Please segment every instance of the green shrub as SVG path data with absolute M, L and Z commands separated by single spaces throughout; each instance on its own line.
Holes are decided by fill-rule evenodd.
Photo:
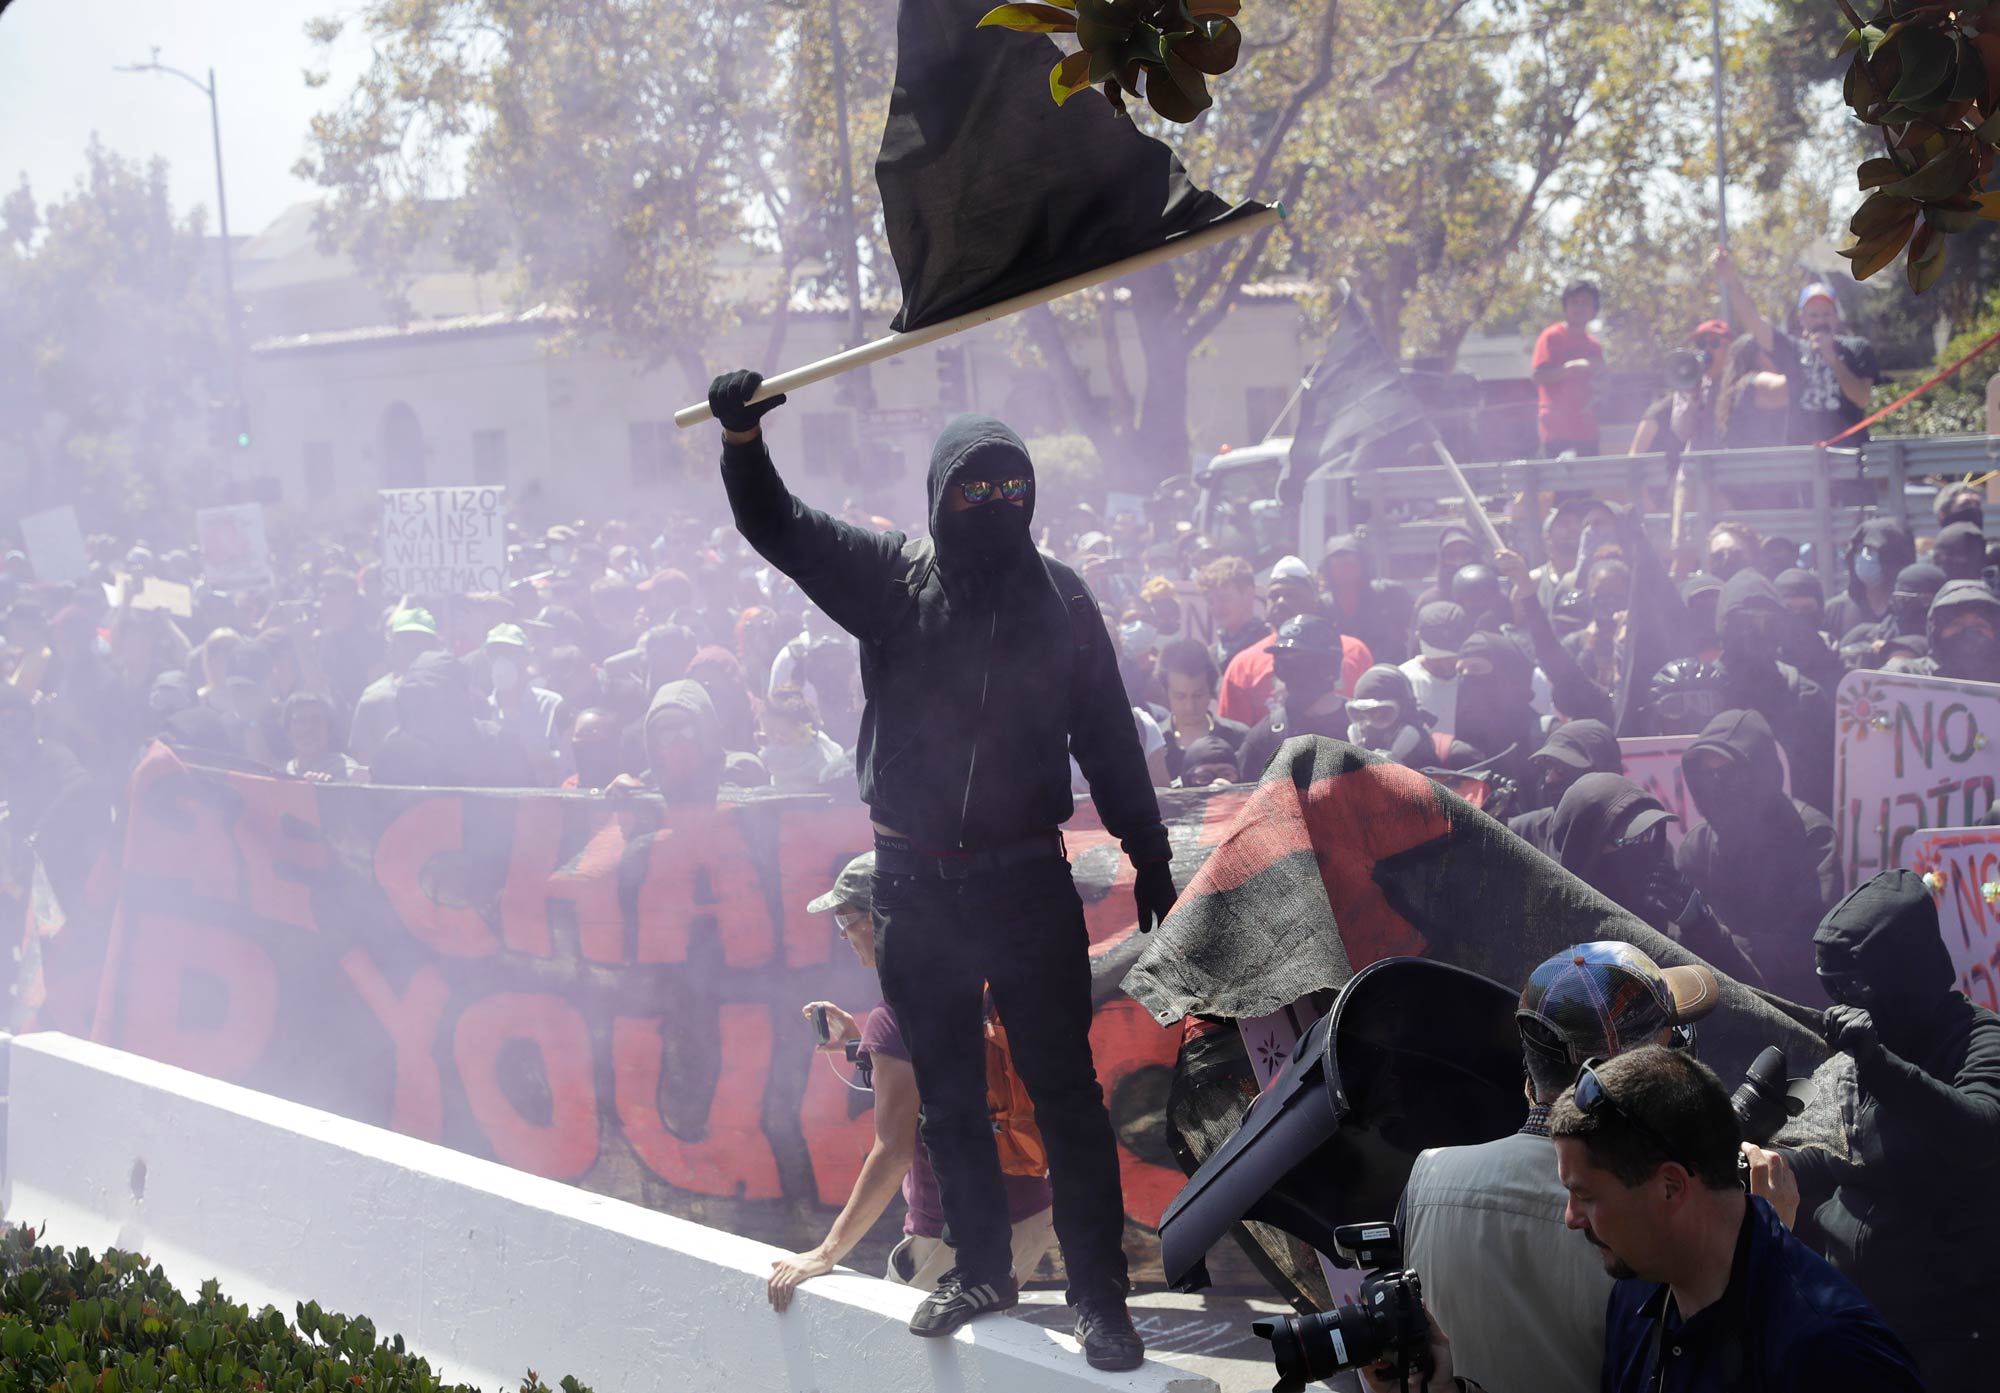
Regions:
M 23 1227 L 0 1228 L 0 1368 L 6 1369 L 5 1387 L 62 1393 L 141 1393 L 146 1390 L 235 1393 L 474 1393 L 461 1385 L 443 1383 L 423 1359 L 407 1353 L 400 1334 L 380 1342 L 370 1320 L 322 1311 L 315 1301 L 298 1305 L 295 1326 L 271 1306 L 256 1313 L 225 1298 L 212 1278 L 191 1303 L 144 1257 L 114 1249 L 96 1259 L 84 1247 L 69 1251 L 39 1245 L 40 1232 Z M 528 1372 L 520 1393 L 551 1393 L 532 1370 Z M 571 1376 L 559 1383 L 564 1393 L 590 1393 Z

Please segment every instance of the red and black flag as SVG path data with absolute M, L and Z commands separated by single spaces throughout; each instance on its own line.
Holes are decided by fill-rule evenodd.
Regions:
M 1186 234 L 1263 211 L 1254 201 L 1233 206 L 1192 183 L 1176 154 L 1093 93 L 1081 93 L 1060 107 L 1052 98 L 1048 73 L 1062 53 L 1047 35 L 976 27 L 993 0 L 901 0 L 896 78 L 876 169 L 888 238 L 903 290 L 903 306 L 891 327 L 900 334 L 953 318 L 1165 246 Z

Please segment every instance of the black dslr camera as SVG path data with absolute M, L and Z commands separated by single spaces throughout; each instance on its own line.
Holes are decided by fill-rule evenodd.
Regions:
M 1787 1079 L 1787 1057 L 1778 1046 L 1767 1047 L 1756 1057 L 1730 1101 L 1744 1140 L 1761 1146 L 1770 1142 L 1788 1121 L 1801 1115 L 1814 1096 L 1811 1079 Z M 1746 1194 L 1751 1189 L 1749 1159 L 1738 1153 L 1738 1178 Z
M 1670 390 L 1689 392 L 1696 390 L 1714 360 L 1712 349 L 1680 350 L 1669 354 L 1665 362 L 1664 373 L 1665 382 Z
M 1332 1311 L 1261 1319 L 1251 1325 L 1254 1333 L 1271 1341 L 1279 1378 L 1272 1393 L 1299 1393 L 1308 1381 L 1322 1380 L 1344 1370 L 1374 1366 L 1388 1359 L 1404 1384 L 1413 1371 L 1427 1378 L 1432 1371 L 1428 1322 L 1422 1302 L 1419 1274 L 1402 1268 L 1401 1237 L 1395 1223 L 1338 1225 L 1333 1233 L 1336 1253 L 1342 1264 L 1368 1268 L 1356 1303 Z

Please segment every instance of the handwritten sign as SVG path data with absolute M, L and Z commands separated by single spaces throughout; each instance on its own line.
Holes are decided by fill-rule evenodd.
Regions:
M 506 578 L 505 491 L 500 487 L 443 487 L 381 490 L 380 541 L 385 589 L 391 593 L 425 596 L 503 590 Z
M 1933 892 L 1937 900 L 1942 934 L 1958 978 L 1958 989 L 1974 1002 L 2000 1011 L 2000 828 L 1942 830 L 1932 829 L 1912 833 L 1905 843 L 1907 868 L 1935 877 Z
M 1699 740 L 1699 735 L 1623 738 L 1619 740 L 1624 775 L 1641 786 L 1678 820 L 1667 824 L 1666 836 L 1670 845 L 1677 848 L 1689 828 L 1705 819 L 1695 805 L 1683 775 L 1682 760 L 1687 749 Z M 1790 791 L 1789 764 L 1781 747 L 1777 752 L 1784 771 L 1784 787 Z
M 263 505 L 252 502 L 196 510 L 197 536 L 203 559 L 204 578 L 211 589 L 236 590 L 268 588 L 273 582 Z
M 1852 888 L 1882 870 L 1906 865 L 1906 843 L 1914 833 L 1928 828 L 1965 827 L 1978 823 L 1995 801 L 1996 780 L 2000 780 L 2000 685 L 1872 672 L 1850 673 L 1838 687 L 1835 761 L 1836 821 L 1847 888 Z
M 62 506 L 22 517 L 19 524 L 22 540 L 37 581 L 46 584 L 61 584 L 81 579 L 90 570 L 83 539 L 73 505 Z

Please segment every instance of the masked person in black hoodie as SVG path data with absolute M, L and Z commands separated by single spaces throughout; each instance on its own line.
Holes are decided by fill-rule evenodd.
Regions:
M 1825 689 L 1777 657 L 1790 616 L 1772 583 L 1757 571 L 1745 569 L 1727 581 L 1717 611 L 1717 627 L 1722 646 L 1719 691 L 1722 709 L 1752 709 L 1764 717 L 1788 757 L 1793 794 L 1825 813 L 1832 805 L 1833 706 Z
M 1928 658 L 1901 659 L 1887 665 L 1888 670 L 1969 681 L 2000 682 L 2000 599 L 1980 580 L 1949 580 L 1939 589 L 1927 613 Z
M 1364 642 L 1377 663 L 1399 664 L 1409 656 L 1414 607 L 1408 591 L 1395 582 L 1374 578 L 1367 551 L 1358 535 L 1348 534 L 1334 537 L 1327 544 L 1320 565 L 1320 576 L 1327 599 L 1326 612 L 1344 633 Z
M 1842 878 L 1835 830 L 1823 814 L 1786 794 L 1777 743 L 1764 719 L 1752 710 L 1718 714 L 1682 756 L 1683 777 L 1703 820 L 1690 827 L 1676 852 L 1676 865 L 1730 929 L 1753 938 L 1753 951 L 1769 991 L 1809 1006 L 1823 1005 L 1823 994 L 1813 969 L 1812 936 L 1821 916 L 1840 896 Z
M 762 377 L 742 370 L 715 379 L 709 405 L 723 429 L 722 476 L 739 533 L 833 621 L 859 639 L 866 702 L 856 754 L 860 793 L 875 823 L 874 922 L 883 995 L 900 1022 L 924 1105 L 922 1126 L 956 1260 L 910 1321 L 913 1334 L 944 1337 L 972 1318 L 1017 1304 L 1007 1208 L 987 1105 L 984 995 L 989 986 L 1048 1150 L 1055 1216 L 1081 1343 L 1095 1368 L 1136 1369 L 1144 1348 L 1128 1314 L 1119 1154 L 1088 1044 L 1092 1010 L 1087 931 L 1058 828 L 1073 814 L 1069 759 L 1075 754 L 1101 818 L 1138 868 L 1136 894 L 1142 932 L 1166 915 L 1175 898 L 1168 841 L 1108 634 L 1094 598 L 1072 570 L 1037 553 L 1031 538 L 1036 472 L 1018 435 L 989 416 L 957 416 L 934 446 L 928 480 L 930 539 L 863 530 L 809 507 L 787 491 L 763 442 L 759 419 L 785 398 L 752 403 Z
M 1609 725 L 1594 719 L 1571 720 L 1555 730 L 1529 760 L 1534 777 L 1530 787 L 1523 790 L 1525 800 L 1543 804 L 1508 820 L 1509 830 L 1549 856 L 1556 856 L 1553 838 L 1554 813 L 1564 794 L 1579 778 L 1590 773 L 1622 774 L 1624 764 L 1617 737 Z
M 1275 677 L 1282 690 L 1277 707 L 1244 738 L 1239 754 L 1239 772 L 1243 782 L 1255 782 L 1286 739 L 1304 735 L 1345 738 L 1348 722 L 1337 688 L 1342 674 L 1343 654 L 1339 627 L 1319 615 L 1296 615 L 1279 626 L 1271 650 Z
M 1470 749 L 1455 741 L 1440 752 L 1438 737 L 1433 734 L 1434 718 L 1421 708 L 1409 677 L 1396 666 L 1379 664 L 1368 669 L 1357 682 L 1353 695 L 1346 701 L 1347 730 L 1345 738 L 1351 743 L 1379 752 L 1411 769 L 1454 768 L 1473 762 L 1477 757 Z
M 1835 634 L 1843 663 L 1850 668 L 1881 668 L 1895 658 L 1928 657 L 1928 615 L 1930 605 L 1946 581 L 1942 570 L 1928 563 L 1914 563 L 1897 572 L 1888 615 L 1873 625 L 1860 625 L 1844 634 Z
M 1447 525 L 1439 534 L 1437 553 L 1438 561 L 1434 584 L 1419 596 L 1415 606 L 1419 609 L 1430 603 L 1453 600 L 1453 580 L 1462 568 L 1489 560 L 1473 533 L 1462 525 Z
M 1723 972 L 1750 986 L 1762 986 L 1762 977 L 1742 940 L 1725 929 L 1702 897 L 1677 870 L 1665 832 L 1672 815 L 1637 783 L 1621 775 L 1595 772 L 1582 775 L 1562 796 L 1549 831 L 1554 856 L 1567 871 Z
M 2000 1213 L 1989 1201 L 2000 1172 L 2000 1017 L 1960 995 L 1932 896 L 1919 874 L 1901 869 L 1882 872 L 1855 890 L 1826 916 L 1814 938 L 1819 975 L 1835 1005 L 1825 1012 L 1823 1029 L 1830 1047 L 1854 1058 L 1856 1100 L 1842 1106 L 1851 1159 L 1810 1148 L 1790 1155 L 1804 1204 L 1812 1206 L 1828 1260 L 1860 1288 L 1913 1353 L 1931 1390 L 1991 1389 L 2000 1341 Z
M 1894 580 L 1901 569 L 1916 561 L 1915 544 L 1907 528 L 1892 518 L 1876 518 L 1860 524 L 1851 536 L 1843 556 L 1849 580 L 1844 594 L 1831 598 L 1826 607 L 1824 628 L 1838 636 L 1861 624 L 1878 622 L 1887 615 Z
M 1534 781 L 1529 757 L 1542 745 L 1540 716 L 1533 707 L 1533 662 L 1509 636 L 1481 630 L 1470 635 L 1459 648 L 1456 724 L 1452 734 L 1473 750 L 1481 767 L 1493 769 L 1524 790 Z

